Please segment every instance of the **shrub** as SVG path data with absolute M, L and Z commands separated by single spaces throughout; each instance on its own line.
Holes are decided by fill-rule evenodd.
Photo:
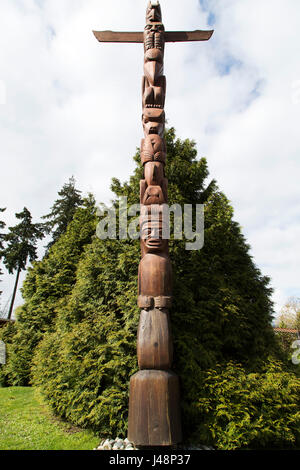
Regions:
M 290 372 L 284 370 L 283 366 L 278 362 L 269 362 L 261 372 L 248 372 L 239 364 L 230 362 L 226 367 L 219 365 L 214 369 L 203 373 L 202 387 L 199 387 L 199 398 L 197 404 L 199 416 L 199 424 L 197 430 L 197 438 L 202 442 L 213 443 L 219 450 L 232 450 L 240 448 L 257 449 L 294 448 L 300 445 L 300 379 Z
M 272 316 L 271 290 L 268 286 L 269 281 L 254 265 L 240 228 L 233 218 L 233 211 L 227 199 L 212 181 L 206 188 L 205 181 L 208 175 L 206 159 L 197 160 L 194 144 L 188 140 L 184 141 L 175 138 L 174 130 L 167 132 L 168 160 L 166 170 L 170 183 L 169 187 L 170 203 L 205 203 L 205 245 L 201 251 L 185 251 L 185 241 L 170 241 L 170 254 L 173 264 L 173 279 L 174 305 L 171 312 L 171 317 L 175 351 L 174 370 L 181 378 L 184 435 L 186 439 L 195 431 L 199 421 L 197 405 L 203 371 L 213 367 L 216 362 L 235 359 L 254 368 L 272 352 L 276 350 L 276 342 L 271 324 Z M 34 361 L 33 375 L 35 384 L 39 384 L 55 411 L 82 426 L 93 427 L 103 435 L 127 435 L 128 389 L 130 376 L 137 370 L 136 347 L 136 335 L 140 312 L 137 306 L 137 276 L 140 253 L 139 241 L 125 240 L 100 240 L 96 238 L 85 249 L 76 270 L 76 281 L 66 302 L 57 307 L 54 333 L 46 333 L 37 351 Z M 122 184 L 114 179 L 113 188 L 117 196 L 127 196 L 129 204 L 138 203 L 138 188 L 142 170 L 139 164 L 129 183 Z M 138 152 L 135 159 L 139 161 Z

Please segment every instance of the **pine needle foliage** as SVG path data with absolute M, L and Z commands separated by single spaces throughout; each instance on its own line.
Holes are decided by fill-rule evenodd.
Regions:
M 129 378 L 138 370 L 136 355 L 136 336 L 139 318 L 137 304 L 137 276 L 140 253 L 139 241 L 127 240 L 101 240 L 94 236 L 96 225 L 93 213 L 89 223 L 82 223 L 85 212 L 80 209 L 64 234 L 53 246 L 46 259 L 35 265 L 28 275 L 24 288 L 25 304 L 18 318 L 27 334 L 23 337 L 29 342 L 29 330 L 34 331 L 34 344 L 31 343 L 31 359 L 28 363 L 26 379 L 39 386 L 56 413 L 77 425 L 94 429 L 102 436 L 127 436 Z M 206 158 L 198 159 L 194 141 L 178 139 L 172 127 L 166 133 L 168 157 L 166 175 L 169 180 L 169 204 L 205 204 L 205 244 L 201 251 L 185 251 L 185 240 L 170 240 L 170 248 L 174 277 L 174 304 L 171 314 L 175 354 L 173 369 L 181 378 L 181 399 L 185 441 L 192 438 L 206 419 L 201 404 L 207 371 L 216 369 L 218 363 L 225 367 L 231 360 L 240 364 L 246 374 L 263 374 L 269 357 L 280 357 L 278 345 L 271 326 L 273 311 L 269 279 L 263 276 L 252 260 L 249 249 L 239 226 L 233 219 L 233 209 L 225 196 L 218 188 L 215 181 L 209 181 Z M 123 184 L 117 179 L 113 180 L 112 189 L 116 196 L 113 205 L 118 208 L 118 196 L 127 196 L 129 205 L 139 203 L 139 182 L 143 174 L 138 149 L 134 159 L 138 166 L 129 181 Z M 212 438 L 208 430 L 206 439 L 218 443 L 217 437 Z M 83 230 L 84 243 L 79 241 Z
M 283 368 L 281 363 L 275 360 L 266 362 L 264 368 L 259 372 L 248 372 L 239 364 L 232 361 L 225 366 L 218 364 L 214 368 L 203 373 L 203 381 L 199 393 L 197 406 L 200 418 L 195 435 L 200 442 L 213 444 L 220 450 L 235 450 L 240 448 L 253 449 L 287 449 L 300 448 L 300 382 L 299 378 Z
M 22 294 L 26 303 L 16 311 L 17 320 L 13 337 L 10 342 L 7 365 L 1 369 L 2 376 L 5 376 L 5 381 L 11 385 L 25 386 L 29 384 L 31 362 L 35 348 L 41 340 L 46 331 L 51 331 L 54 327 L 57 309 L 60 304 L 65 305 L 67 301 L 66 299 L 71 292 L 76 279 L 76 269 L 85 245 L 90 243 L 96 226 L 95 208 L 88 199 L 85 207 L 77 209 L 74 219 L 69 225 L 66 232 L 52 247 L 42 261 L 35 262 L 29 269 L 23 285 Z
M 51 212 L 41 218 L 48 220 L 44 224 L 46 231 L 52 234 L 52 240 L 47 247 L 48 249 L 60 238 L 63 233 L 65 233 L 69 224 L 72 220 L 77 208 L 82 207 L 84 201 L 81 195 L 81 191 L 77 190 L 75 186 L 76 184 L 75 178 L 72 176 L 69 180 L 69 182 L 63 185 L 62 189 L 58 192 L 59 198 L 55 202 L 51 208 Z

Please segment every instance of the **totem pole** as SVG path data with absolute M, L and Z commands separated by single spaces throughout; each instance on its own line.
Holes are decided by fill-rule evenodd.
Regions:
M 142 94 L 144 138 L 141 145 L 141 160 L 144 167 L 144 178 L 140 183 L 140 194 L 141 212 L 140 221 L 141 243 L 141 258 L 138 277 L 138 305 L 141 310 L 137 342 L 137 351 L 139 370 L 130 380 L 129 421 L 128 439 L 138 446 L 171 446 L 182 441 L 180 413 L 179 382 L 178 376 L 171 371 L 173 356 L 173 349 L 170 326 L 169 310 L 172 303 L 172 271 L 167 240 L 163 238 L 164 226 L 163 207 L 168 201 L 168 183 L 165 177 L 166 145 L 164 138 L 165 124 L 165 114 L 164 109 L 166 90 L 166 78 L 164 74 L 164 56 L 165 42 L 188 41 L 200 41 L 209 39 L 214 31 L 166 32 L 162 23 L 161 9 L 158 0 L 150 0 L 146 11 L 146 25 L 144 33 L 118 33 L 107 31 L 94 33 L 99 42 L 144 42 L 144 74 L 142 82 Z
M 168 240 L 162 238 L 163 226 L 162 204 L 167 204 L 167 182 L 164 172 L 166 160 L 166 144 L 164 139 L 165 117 L 164 107 L 166 90 L 166 79 L 164 75 L 164 53 L 165 41 L 160 6 L 149 3 L 147 10 L 144 37 L 144 73 L 142 89 L 143 99 L 143 125 L 145 137 L 141 145 L 141 159 L 144 166 L 145 179 L 140 182 L 141 215 L 140 222 L 142 259 L 139 266 L 138 287 L 138 306 L 142 309 L 138 331 L 137 350 L 140 371 L 131 378 L 130 385 L 129 420 L 129 440 L 141 446 L 155 446 L 175 444 L 181 442 L 181 432 L 179 398 L 179 381 L 177 376 L 171 372 L 173 353 L 169 315 L 172 299 L 172 271 L 168 247 Z

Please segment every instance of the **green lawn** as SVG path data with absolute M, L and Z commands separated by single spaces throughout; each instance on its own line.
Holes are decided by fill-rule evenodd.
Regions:
M 54 417 L 47 406 L 43 404 L 37 390 L 33 388 L 15 387 L 9 388 L 0 388 L 0 450 L 92 450 L 99 445 L 100 438 L 95 436 L 93 433 L 75 428 Z

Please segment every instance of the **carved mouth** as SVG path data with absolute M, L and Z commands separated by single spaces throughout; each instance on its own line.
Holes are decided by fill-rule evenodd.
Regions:
M 149 108 L 155 108 L 162 109 L 165 107 L 161 104 L 146 104 L 146 106 L 144 107 Z
M 161 240 L 159 239 L 155 240 L 157 239 L 151 239 L 147 241 L 146 244 L 149 248 L 153 248 L 160 247 L 161 245 Z

